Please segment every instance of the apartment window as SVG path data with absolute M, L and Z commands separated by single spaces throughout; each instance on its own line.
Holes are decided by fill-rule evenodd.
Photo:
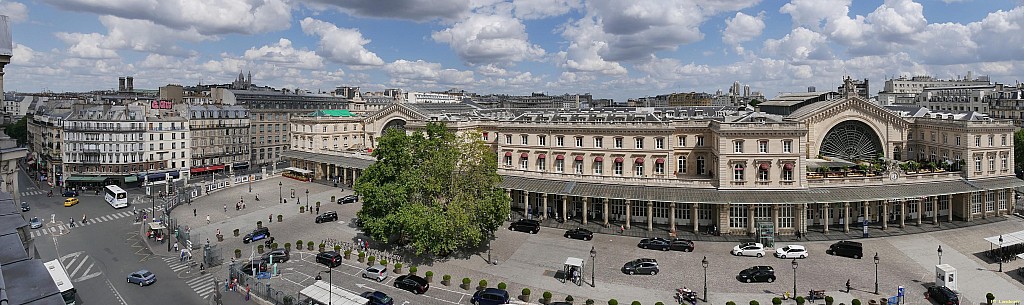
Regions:
M 790 164 L 786 164 L 783 169 L 782 176 L 782 180 L 787 181 L 793 181 L 793 169 L 791 165 Z
M 783 152 L 786 153 L 791 153 L 792 151 L 792 141 L 790 140 L 787 140 L 783 141 Z
M 656 149 L 664 149 L 664 138 L 657 138 L 655 139 Z
M 743 141 L 734 141 L 734 152 L 737 153 L 742 153 L 743 151 Z
M 546 144 L 546 137 L 545 135 L 542 135 L 538 136 L 538 144 L 541 146 L 545 146 Z
M 988 163 L 988 167 L 989 171 L 994 171 L 996 170 L 995 163 L 995 156 L 989 156 Z
M 635 165 L 634 172 L 635 176 L 643 176 L 644 174 L 644 166 L 643 162 L 634 162 L 634 167 Z
M 1007 146 L 1007 136 L 1005 135 L 1001 135 L 1001 146 Z
M 576 137 L 575 138 L 575 143 L 576 147 L 583 147 L 583 137 L 578 136 Z
M 936 142 L 936 133 L 934 132 L 930 132 L 931 140 L 932 142 Z
M 975 137 L 975 141 L 976 147 L 981 147 L 981 138 L 983 138 L 979 135 L 976 135 Z
M 994 135 L 989 135 L 988 138 L 988 146 L 990 147 L 994 146 Z
M 615 138 L 614 141 L 614 148 L 622 148 L 623 146 L 623 142 L 622 138 Z
M 982 157 L 980 156 L 976 156 L 975 161 L 975 171 L 979 172 L 982 171 Z
M 593 166 L 593 172 L 595 175 L 599 175 L 603 174 L 603 161 L 594 161 Z
M 913 140 L 913 132 L 909 132 L 908 135 L 908 140 Z
M 521 158 L 520 159 L 520 165 L 521 169 L 525 170 L 528 169 L 528 157 L 523 157 Z
M 746 228 L 747 226 L 748 207 L 744 205 L 735 205 L 730 207 L 729 226 L 732 228 Z
M 697 173 L 701 175 L 705 175 L 705 160 L 703 156 L 698 156 L 696 160 Z
M 574 173 L 577 174 L 583 174 L 583 161 L 581 160 L 579 161 L 574 161 Z
M 638 137 L 636 138 L 635 139 L 635 148 L 638 149 L 643 149 L 643 138 Z
M 543 158 L 538 158 L 537 161 L 537 169 L 540 171 L 545 171 L 546 169 L 546 160 Z
M 564 137 L 562 136 L 557 136 L 556 139 L 556 146 L 560 147 L 564 146 Z
M 982 199 L 981 192 L 973 192 L 971 195 L 971 213 L 973 214 L 980 213 L 982 210 Z
M 556 159 L 555 162 L 555 172 L 562 173 L 564 170 L 564 160 L 562 159 Z
M 681 174 L 685 174 L 686 172 L 686 157 L 684 156 L 679 156 L 677 160 L 677 172 Z
M 737 163 L 734 167 L 734 181 L 743 181 L 744 177 L 745 166 L 741 163 Z
M 616 160 L 613 165 L 613 169 L 614 175 L 619 176 L 621 176 L 623 173 L 623 166 L 622 161 Z
M 506 144 L 511 145 L 512 141 L 512 136 L 510 135 L 505 135 L 505 140 Z
M 769 179 L 769 169 L 765 167 L 767 166 L 761 165 L 763 166 L 759 166 L 758 171 L 758 180 L 761 181 L 768 181 Z
M 654 167 L 655 174 L 662 175 L 665 173 L 665 169 L 664 162 L 656 162 L 655 165 L 655 169 Z
M 1005 171 L 1006 169 L 1007 171 L 1008 163 L 1008 159 L 1007 155 L 1002 155 L 1001 158 L 1001 169 Z
M 768 142 L 767 140 L 763 140 L 758 142 L 758 149 L 759 153 L 768 153 Z
M 1006 210 L 1007 208 L 1007 192 L 1003 191 L 999 191 L 998 194 L 998 209 L 1001 210 Z
M 526 135 L 521 135 L 521 144 L 524 145 L 528 145 L 528 136 Z
M 510 156 L 505 156 L 504 163 L 507 166 L 512 166 L 512 157 Z
M 942 136 L 942 140 L 943 144 L 948 144 L 948 135 L 945 133 L 943 133 Z
M 697 142 L 696 146 L 701 147 L 705 146 L 704 145 L 704 137 L 702 136 L 697 136 Z
M 687 137 L 685 136 L 678 136 L 678 147 L 685 147 L 686 145 L 686 141 Z
M 594 140 L 594 147 L 598 148 L 602 148 L 603 146 L 603 139 L 600 137 L 595 137 Z

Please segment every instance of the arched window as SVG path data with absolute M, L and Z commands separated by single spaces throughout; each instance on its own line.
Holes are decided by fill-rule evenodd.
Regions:
M 736 163 L 734 167 L 734 181 L 742 181 L 744 180 L 744 176 L 745 166 L 741 163 Z

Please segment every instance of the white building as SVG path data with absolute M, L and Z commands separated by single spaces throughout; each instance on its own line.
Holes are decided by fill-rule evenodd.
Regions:
M 406 92 L 404 102 L 409 103 L 457 103 L 461 101 L 461 98 L 459 96 L 448 94 L 443 93 L 423 92 Z
M 916 96 L 922 92 L 925 88 L 934 87 L 976 86 L 981 85 L 991 85 L 988 76 L 980 76 L 975 79 L 970 71 L 965 78 L 948 80 L 937 79 L 930 76 L 915 76 L 910 78 L 902 77 L 886 80 L 883 91 L 880 91 L 878 95 L 878 102 L 882 105 L 907 104 L 914 104 Z

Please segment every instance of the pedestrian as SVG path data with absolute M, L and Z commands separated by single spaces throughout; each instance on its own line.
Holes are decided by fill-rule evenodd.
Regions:
M 244 200 L 241 204 L 242 209 L 244 210 L 245 209 L 245 205 Z
M 849 278 L 846 282 L 845 287 L 846 285 L 847 293 L 850 293 L 851 289 L 851 285 L 850 280 Z
M 362 239 L 360 238 L 357 239 L 357 244 L 355 245 L 361 249 L 362 249 L 363 243 Z
M 205 270 L 204 265 L 204 264 L 202 261 L 200 264 L 200 271 L 204 271 Z
M 194 211 L 194 217 L 197 217 L 197 209 L 194 209 L 193 213 Z
M 620 225 L 620 234 L 623 234 L 624 232 L 624 226 L 622 225 Z
M 368 240 L 367 240 L 365 241 L 364 242 L 364 248 L 367 252 L 369 248 Z
M 219 228 L 217 229 L 216 230 L 216 236 L 221 236 L 221 232 Z
M 227 211 L 227 207 L 226 204 L 223 205 L 224 213 L 228 212 Z
M 210 224 L 211 223 L 211 219 L 209 213 L 206 217 L 207 224 Z
M 272 223 L 273 221 L 273 216 L 271 213 L 268 217 L 269 222 L 268 220 L 268 222 Z
M 320 207 L 318 206 L 314 209 L 316 210 L 316 214 L 319 214 Z
M 250 297 L 250 288 L 248 282 L 246 285 L 246 295 L 245 300 L 248 301 L 249 301 Z
M 173 245 L 174 251 L 179 251 L 179 245 L 176 241 Z
M 75 227 L 75 224 L 73 218 L 74 217 L 70 218 L 69 219 L 70 227 Z

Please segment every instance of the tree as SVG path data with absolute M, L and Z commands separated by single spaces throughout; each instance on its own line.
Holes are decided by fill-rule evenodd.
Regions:
M 4 125 L 5 133 L 12 138 L 17 140 L 17 143 L 19 146 L 27 144 L 27 122 L 31 115 L 26 115 L 17 121 L 7 125 Z
M 509 212 L 510 197 L 496 185 L 501 181 L 496 172 L 498 160 L 476 131 L 457 136 L 442 123 L 429 123 L 424 130 L 407 133 L 403 130 L 393 128 L 386 130 L 373 154 L 377 161 L 361 173 L 354 188 L 364 201 L 358 216 L 363 222 L 363 231 L 379 241 L 413 246 L 417 254 L 428 253 L 442 255 L 481 245 L 502 224 Z
M 1014 132 L 1014 164 L 1015 172 L 1019 173 L 1024 170 L 1024 129 L 1021 129 Z

